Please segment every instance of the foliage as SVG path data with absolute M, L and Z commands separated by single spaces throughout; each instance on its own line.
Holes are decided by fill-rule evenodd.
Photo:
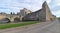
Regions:
M 58 19 L 60 20 L 60 16 Z

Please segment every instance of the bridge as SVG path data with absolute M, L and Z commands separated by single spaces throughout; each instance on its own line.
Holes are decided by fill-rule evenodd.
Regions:
M 2 20 L 6 18 L 10 20 L 10 22 L 14 22 L 15 20 L 15 18 L 19 18 L 20 22 L 22 19 L 23 18 L 19 15 L 14 14 L 16 15 L 7 14 L 0 14 L 0 20 Z

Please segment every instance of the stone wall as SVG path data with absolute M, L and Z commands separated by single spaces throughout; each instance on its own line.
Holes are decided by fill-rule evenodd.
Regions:
M 23 20 L 29 20 L 27 21 L 32 20 L 37 20 L 38 15 L 37 17 L 36 13 L 32 12 L 34 13 L 27 14 L 27 15 L 23 17 Z

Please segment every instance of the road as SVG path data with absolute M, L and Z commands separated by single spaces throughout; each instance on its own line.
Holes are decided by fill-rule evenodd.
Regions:
M 49 23 L 47 21 L 46 23 L 44 22 L 40 24 L 41 23 L 38 24 L 26 27 L 23 29 L 17 29 L 17 28 L 14 30 L 10 30 L 0 31 L 0 33 L 60 33 L 60 22 L 59 24 L 60 21 L 56 20 L 57 21 L 53 21 Z

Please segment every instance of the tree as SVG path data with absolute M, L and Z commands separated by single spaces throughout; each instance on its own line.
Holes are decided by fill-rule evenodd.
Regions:
M 10 14 L 12 15 L 14 13 L 11 12 Z

